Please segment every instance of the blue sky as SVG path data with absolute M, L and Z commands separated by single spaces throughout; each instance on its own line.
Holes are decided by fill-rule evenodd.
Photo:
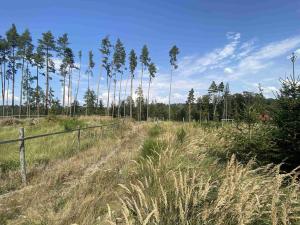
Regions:
M 83 72 L 86 68 L 88 51 L 93 49 L 96 64 L 92 81 L 92 87 L 96 89 L 99 74 L 100 58 L 99 48 L 101 39 L 106 35 L 110 35 L 113 42 L 119 37 L 124 43 L 128 52 L 133 48 L 139 54 L 143 44 L 148 44 L 152 61 L 156 64 L 159 69 L 158 73 L 152 84 L 151 99 L 167 103 L 169 75 L 169 60 L 168 51 L 174 43 L 180 48 L 179 63 L 179 68 L 174 75 L 172 102 L 185 102 L 188 90 L 194 88 L 197 95 L 205 94 L 212 80 L 229 82 L 232 93 L 244 90 L 257 91 L 257 84 L 261 82 L 266 96 L 273 97 L 272 91 L 279 87 L 278 79 L 291 71 L 291 67 L 288 57 L 293 50 L 300 54 L 300 1 L 268 0 L 254 0 L 250 1 L 226 0 L 221 1 L 213 0 L 178 0 L 168 1 L 154 0 L 150 1 L 132 0 L 113 0 L 107 1 L 85 0 L 51 0 L 33 0 L 21 1 L 2 1 L 0 11 L 0 34 L 3 35 L 13 22 L 20 32 L 29 27 L 35 41 L 41 37 L 41 33 L 51 30 L 56 37 L 66 32 L 69 36 L 73 52 L 83 51 Z M 58 81 L 59 77 L 55 75 L 51 83 L 56 95 L 61 99 L 61 86 Z M 106 95 L 106 81 L 101 79 L 101 96 L 105 103 Z M 84 75 L 79 95 L 81 100 L 87 85 L 87 79 Z M 138 67 L 136 78 L 140 76 Z M 135 89 L 139 81 L 135 80 Z M 300 69 L 297 63 L 296 72 Z M 145 75 L 145 82 L 149 81 Z

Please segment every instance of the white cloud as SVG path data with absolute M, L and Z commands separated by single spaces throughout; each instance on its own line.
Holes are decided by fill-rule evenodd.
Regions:
M 225 59 L 227 59 L 233 55 L 239 43 L 240 37 L 240 33 L 236 33 L 230 32 L 226 35 L 230 42 L 223 47 L 224 48 L 219 48 L 215 49 L 211 52 L 199 57 L 200 56 L 188 56 L 183 58 L 179 63 L 179 73 L 187 77 L 197 73 L 202 73 L 207 70 L 217 68 L 223 63 Z
M 227 68 L 224 68 L 224 73 L 228 74 L 232 74 L 233 73 L 233 69 L 229 67 L 225 67 Z

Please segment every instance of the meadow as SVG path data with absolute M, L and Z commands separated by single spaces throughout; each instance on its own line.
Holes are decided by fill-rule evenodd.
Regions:
M 239 131 L 231 124 L 210 124 L 171 122 L 136 122 L 125 120 L 121 127 L 101 138 L 98 133 L 94 133 L 94 139 L 87 137 L 89 144 L 80 151 L 71 154 L 47 153 L 48 163 L 29 160 L 29 182 L 27 186 L 15 185 L 14 190 L 0 196 L 0 224 L 44 224 L 89 224 L 93 225 L 112 224 L 171 224 L 275 224 L 300 224 L 300 216 L 299 183 L 297 169 L 289 172 L 282 172 L 279 164 L 261 164 L 256 158 L 241 160 L 244 154 L 236 155 L 234 152 L 237 145 L 235 138 Z M 2 174 L 2 182 L 6 182 L 7 176 L 16 177 L 18 172 L 10 169 Z M 61 122 L 40 121 L 41 124 L 52 124 L 49 129 L 61 129 Z M 263 125 L 253 131 L 253 139 Z M 83 118 L 79 120 L 91 124 L 90 119 Z M 5 128 L 17 130 L 16 125 Z M 66 148 L 63 144 L 58 144 L 62 150 Z

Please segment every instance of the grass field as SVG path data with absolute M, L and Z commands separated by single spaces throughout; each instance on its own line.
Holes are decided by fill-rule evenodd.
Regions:
M 31 165 L 29 169 L 29 183 L 27 187 L 15 186 L 14 191 L 0 196 L 0 224 L 40 225 L 51 224 L 63 225 L 68 224 L 99 224 L 159 224 L 163 225 L 184 224 L 206 224 L 210 225 L 221 224 L 257 225 L 266 224 L 300 224 L 300 187 L 294 170 L 290 173 L 281 173 L 277 165 L 258 166 L 253 160 L 247 163 L 241 163 L 232 155 L 227 154 L 226 158 L 219 158 L 227 153 L 228 143 L 223 137 L 224 133 L 233 132 L 233 127 L 229 126 L 219 127 L 201 126 L 196 123 L 177 123 L 173 122 L 149 123 L 138 123 L 126 121 L 121 128 L 109 133 L 101 139 L 98 133 L 94 133 L 93 139 L 87 135 L 86 146 L 79 152 L 69 150 L 72 154 L 61 153 L 66 147 L 62 142 L 67 139 L 52 141 L 48 146 L 47 163 L 35 164 L 36 159 L 31 159 Z M 56 122 L 42 121 L 43 126 L 38 125 L 39 129 L 47 129 L 48 124 L 54 123 L 49 129 L 63 129 L 61 123 Z M 18 171 L 5 171 L 5 176 L 17 177 Z M 2 176 L 2 181 L 7 184 L 7 177 Z M 86 123 L 92 123 L 89 119 L 81 118 Z M 4 128 L 11 130 L 17 131 L 17 127 Z M 56 149 L 57 154 L 50 153 L 52 148 Z M 4 135 L 14 135 L 9 132 Z M 75 139 L 70 136 L 68 140 Z M 56 143 L 61 148 L 55 147 Z M 35 154 L 40 155 L 37 150 Z M 222 150 L 220 154 L 215 153 Z

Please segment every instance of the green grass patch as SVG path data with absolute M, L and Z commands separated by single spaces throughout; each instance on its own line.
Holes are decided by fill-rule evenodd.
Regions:
M 73 130 L 79 127 L 83 127 L 85 124 L 84 122 L 75 118 L 71 118 L 69 119 L 70 118 L 60 121 L 61 126 L 65 129 L 63 130 L 70 131 L 68 130 Z
M 159 154 L 167 147 L 167 143 L 164 141 L 158 140 L 153 138 L 149 138 L 145 140 L 143 144 L 141 154 L 142 158 L 146 159 L 149 158 L 157 159 Z
M 155 138 L 153 137 L 157 137 L 162 133 L 163 129 L 162 127 L 157 124 L 154 125 L 154 126 L 149 129 L 148 134 L 149 136 Z

